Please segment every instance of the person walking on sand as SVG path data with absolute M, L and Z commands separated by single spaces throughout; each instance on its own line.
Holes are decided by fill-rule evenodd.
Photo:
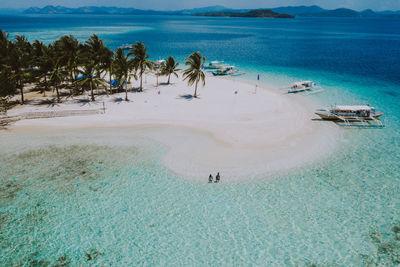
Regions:
M 218 183 L 220 180 L 220 173 L 218 172 L 216 176 L 216 178 L 215 182 Z
M 213 177 L 210 173 L 209 178 L 209 183 L 212 183 L 213 181 Z

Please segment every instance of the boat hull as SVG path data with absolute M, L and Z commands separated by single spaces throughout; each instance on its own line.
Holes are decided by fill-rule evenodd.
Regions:
M 334 114 L 327 112 L 323 112 L 315 112 L 315 114 L 319 116 L 322 119 L 326 120 L 339 121 L 343 121 L 343 119 L 348 120 L 370 120 L 377 119 L 383 115 L 383 113 L 381 112 L 377 112 L 371 115 L 373 116 L 369 117 L 364 117 L 346 116 L 340 116 L 340 117 Z

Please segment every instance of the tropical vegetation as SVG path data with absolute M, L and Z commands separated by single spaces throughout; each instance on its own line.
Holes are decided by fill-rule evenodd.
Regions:
M 125 100 L 128 100 L 128 85 L 132 84 L 132 78 L 139 81 L 138 92 L 143 92 L 143 77 L 146 73 L 151 72 L 158 76 L 165 76 L 169 78 L 167 84 L 171 84 L 171 76 L 179 77 L 178 63 L 173 57 L 169 57 L 161 64 L 157 64 L 151 61 L 146 46 L 141 42 L 136 42 L 127 53 L 121 48 L 111 51 L 97 35 L 93 35 L 86 41 L 82 43 L 72 35 L 66 35 L 51 43 L 47 44 L 37 40 L 32 43 L 23 36 L 16 35 L 12 40 L 8 33 L 0 29 L 0 97 L 3 104 L 12 98 L 15 103 L 23 104 L 27 101 L 25 95 L 29 86 L 30 91 L 35 90 L 45 95 L 51 90 L 56 94 L 54 101 L 61 102 L 64 96 L 71 97 L 89 92 L 90 100 L 95 101 L 95 95 L 104 93 L 108 95 L 121 91 L 125 91 Z M 188 80 L 189 85 L 195 84 L 195 90 L 194 97 L 197 97 L 197 88 L 199 82 L 205 83 L 205 76 L 202 70 L 205 60 L 199 51 L 187 57 L 185 64 L 189 68 L 183 72 L 184 78 Z
M 167 84 L 170 84 L 170 79 L 171 75 L 175 75 L 178 79 L 178 74 L 177 72 L 181 70 L 177 68 L 179 64 L 178 62 L 175 62 L 175 60 L 171 55 L 162 65 L 161 67 L 162 71 L 161 73 L 167 76 L 168 76 L 168 80 Z
M 204 87 L 205 85 L 205 74 L 203 71 L 203 67 L 205 63 L 206 59 L 204 56 L 202 56 L 200 52 L 193 52 L 189 57 L 185 59 L 185 65 L 189 67 L 183 72 L 184 80 L 188 80 L 188 85 L 191 86 L 195 83 L 195 89 L 193 97 L 197 99 L 197 93 L 198 83 L 201 82 Z

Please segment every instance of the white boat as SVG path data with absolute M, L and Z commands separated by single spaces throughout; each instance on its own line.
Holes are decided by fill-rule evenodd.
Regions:
M 288 93 L 296 93 L 301 92 L 310 91 L 317 85 L 312 81 L 300 81 L 295 83 L 289 88 Z
M 236 69 L 235 66 L 231 66 L 227 65 L 228 66 L 225 66 L 218 68 L 211 72 L 215 76 L 236 75 L 240 73 L 239 70 Z
M 314 113 L 324 120 L 330 120 L 345 123 L 341 126 L 355 126 L 364 127 L 373 126 L 368 122 L 377 122 L 375 126 L 382 127 L 383 125 L 379 118 L 384 114 L 381 112 L 377 112 L 374 107 L 366 105 L 336 105 L 329 109 L 319 109 Z M 353 123 L 355 122 L 361 123 L 362 124 Z
M 166 62 L 166 60 L 162 59 L 155 61 L 155 64 L 159 66 Z
M 129 50 L 133 48 L 133 46 L 128 44 L 123 44 L 123 45 L 118 48 L 120 48 L 124 50 Z
M 217 69 L 223 67 L 229 66 L 230 65 L 224 64 L 224 61 L 211 61 L 208 66 L 203 67 L 206 69 Z

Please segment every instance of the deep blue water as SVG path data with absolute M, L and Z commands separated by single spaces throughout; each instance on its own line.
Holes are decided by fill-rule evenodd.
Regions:
M 391 229 L 400 222 L 400 19 L 377 18 L 297 18 L 293 20 L 277 19 L 218 18 L 159 16 L 0 16 L 0 28 L 13 35 L 24 34 L 31 40 L 40 39 L 48 43 L 65 34 L 75 34 L 82 42 L 95 32 L 112 48 L 137 41 L 146 43 L 153 60 L 172 55 L 181 61 L 192 52 L 199 50 L 210 60 L 222 60 L 237 65 L 246 72 L 244 79 L 253 80 L 260 74 L 262 81 L 282 88 L 299 79 L 312 79 L 326 90 L 310 97 L 323 105 L 338 103 L 349 104 L 370 103 L 385 113 L 383 120 L 386 127 L 379 130 L 344 130 L 340 151 L 323 161 L 296 171 L 288 175 L 253 183 L 214 188 L 183 182 L 160 165 L 161 152 L 156 148 L 142 155 L 132 147 L 104 146 L 109 140 L 125 140 L 123 133 L 57 133 L 49 137 L 28 133 L 17 136 L 4 132 L 1 137 L 8 141 L 1 145 L 0 180 L 5 187 L 1 187 L 0 232 L 0 265 L 30 263 L 34 260 L 59 264 L 65 254 L 73 265 L 173 265 L 177 266 L 200 265 L 262 265 L 271 266 L 319 264 L 323 266 L 394 266 L 400 262 L 400 237 Z M 95 260 L 86 260 L 89 252 Z
M 80 16 L 47 15 L 43 16 L 0 17 L 0 28 L 15 34 L 24 34 L 32 40 L 37 38 L 49 42 L 63 34 L 71 33 L 76 35 L 82 40 L 86 39 L 93 33 L 98 33 L 112 49 L 124 44 L 141 40 L 148 45 L 150 54 L 155 58 L 173 55 L 181 60 L 193 51 L 199 50 L 209 59 L 221 59 L 238 64 L 266 69 L 273 67 L 293 67 L 315 71 L 325 71 L 335 74 L 357 75 L 369 77 L 400 84 L 400 19 L 390 18 L 298 18 L 291 20 L 280 19 L 222 18 L 189 17 L 181 16 Z M 143 27 L 144 30 L 130 29 L 130 27 Z

